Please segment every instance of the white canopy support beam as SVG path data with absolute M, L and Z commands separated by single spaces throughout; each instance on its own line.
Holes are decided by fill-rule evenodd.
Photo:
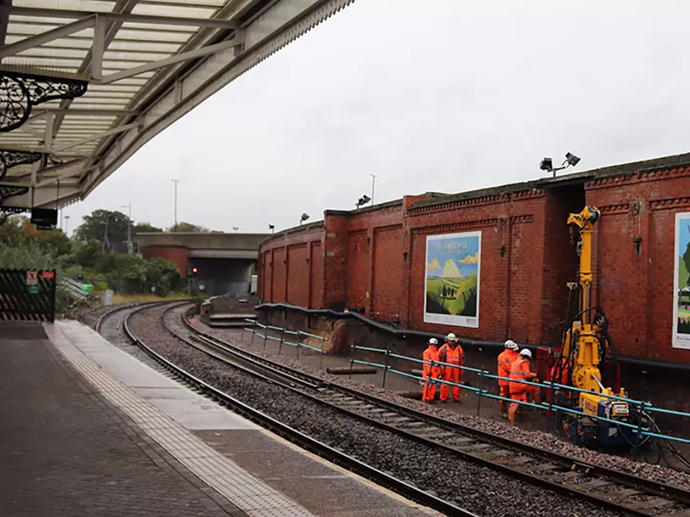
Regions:
M 67 203 L 81 199 L 82 195 L 78 185 L 65 185 L 61 184 L 59 190 L 53 185 L 31 188 L 27 193 L 9 198 L 3 203 L 3 207 L 12 208 L 16 207 L 28 209 L 31 208 L 55 208 L 58 202 L 63 205 Z
M 95 20 L 93 41 L 91 51 L 90 74 L 91 78 L 97 81 L 102 79 L 103 55 L 105 51 L 105 39 L 106 23 L 101 15 L 96 15 Z
M 34 36 L 26 38 L 14 43 L 0 47 L 0 59 L 10 56 L 29 49 L 34 48 L 54 40 L 65 37 L 76 32 L 93 27 L 95 18 L 94 16 L 90 16 Z
M 100 16 L 109 21 L 149 24 L 173 25 L 227 29 L 234 29 L 238 27 L 237 22 L 223 19 L 164 16 L 109 12 L 72 10 L 44 8 L 20 7 L 12 7 L 0 4 L 0 13 L 8 12 L 17 15 L 33 17 L 79 19 L 85 16 Z
M 88 157 L 78 157 L 67 162 L 47 167 L 41 168 L 39 162 L 32 164 L 32 168 L 30 172 L 21 176 L 11 177 L 2 183 L 18 186 L 24 186 L 28 187 L 41 185 L 41 181 L 48 174 L 54 174 L 59 173 L 61 178 L 73 176 L 78 180 L 77 176 L 83 172 L 83 167 L 89 159 Z
M 130 77 L 146 72 L 175 64 L 184 61 L 200 57 L 222 51 L 242 44 L 241 38 L 236 37 L 235 38 L 194 50 L 177 54 L 165 59 L 149 63 L 142 65 L 106 76 L 100 81 L 93 81 L 93 84 L 108 84 L 125 78 Z
M 53 150 L 53 153 L 56 154 L 60 153 L 64 151 L 78 146 L 91 141 L 98 140 L 107 136 L 115 134 L 135 128 L 140 127 L 141 123 L 139 122 L 122 125 L 82 139 L 78 141 L 69 144 Z
M 72 177 L 76 174 L 89 171 L 96 166 L 85 169 L 82 167 L 84 162 L 80 160 L 81 161 L 74 161 L 58 166 L 65 169 L 54 175 L 55 170 L 59 168 L 55 167 L 38 172 L 45 172 L 41 176 L 41 180 L 37 182 L 36 187 L 43 187 L 51 184 L 57 181 Z M 49 170 L 53 175 L 49 177 L 43 178 L 43 177 Z M 78 181 L 77 177 L 74 181 Z

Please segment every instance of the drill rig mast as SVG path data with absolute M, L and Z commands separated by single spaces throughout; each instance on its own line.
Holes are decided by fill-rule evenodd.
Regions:
M 600 369 L 607 346 L 611 347 L 607 329 L 607 322 L 603 312 L 592 304 L 592 289 L 594 281 L 594 273 L 592 269 L 592 241 L 594 226 L 601 216 L 597 208 L 587 206 L 579 213 L 569 215 L 567 222 L 579 232 L 578 253 L 579 257 L 578 280 L 567 284 L 569 289 L 578 294 L 578 311 L 564 335 L 561 360 L 554 374 L 562 381 L 587 392 L 576 392 L 567 396 L 571 406 L 588 416 L 575 418 L 567 417 L 563 420 L 563 427 L 569 432 L 575 441 L 581 443 L 595 441 L 601 444 L 621 443 L 630 439 L 628 428 L 591 417 L 597 416 L 620 421 L 630 421 L 630 408 L 627 402 L 609 398 L 604 395 L 626 396 L 625 390 L 621 389 L 617 394 L 610 388 L 604 386 Z

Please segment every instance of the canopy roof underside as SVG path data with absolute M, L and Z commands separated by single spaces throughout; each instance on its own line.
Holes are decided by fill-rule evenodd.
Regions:
M 41 81 L 73 81 L 86 83 L 86 92 L 73 98 L 59 98 L 30 105 L 26 121 L 18 127 L 0 132 L 0 151 L 31 151 L 40 153 L 40 158 L 7 168 L 0 182 L 5 186 L 28 187 L 26 193 L 7 197 L 0 206 L 21 208 L 61 206 L 82 199 L 146 142 L 198 104 L 240 75 L 348 4 L 353 0 L 0 0 L 0 122 L 6 120 L 13 103 L 11 88 L 20 77 L 37 78 Z

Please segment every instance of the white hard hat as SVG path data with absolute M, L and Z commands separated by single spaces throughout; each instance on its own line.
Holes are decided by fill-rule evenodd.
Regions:
M 430 338 L 428 342 L 430 344 L 436 345 L 438 344 L 438 340 L 435 338 Z
M 506 340 L 504 346 L 505 348 L 513 350 L 517 350 L 518 349 L 518 345 L 513 341 L 509 339 L 510 340 Z
M 457 341 L 457 338 L 454 333 L 450 333 L 446 336 L 446 340 L 449 341 Z
M 526 348 L 525 348 L 521 350 L 520 353 L 521 356 L 525 356 L 531 358 L 532 356 L 532 354 L 530 350 Z

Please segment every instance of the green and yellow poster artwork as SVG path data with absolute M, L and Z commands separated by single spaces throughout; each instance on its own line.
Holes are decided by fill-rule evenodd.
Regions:
M 673 348 L 690 349 L 690 213 L 676 213 L 675 222 L 675 230 L 674 307 L 673 330 Z
M 459 233 L 428 236 L 426 244 L 426 266 L 424 322 L 477 328 L 479 324 L 479 315 L 481 232 Z

